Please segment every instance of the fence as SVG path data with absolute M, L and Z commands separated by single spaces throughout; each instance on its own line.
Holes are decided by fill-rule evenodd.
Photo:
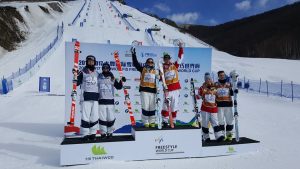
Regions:
M 121 17 L 128 27 L 135 31 L 138 31 L 138 29 L 135 29 L 131 23 L 124 17 L 123 16 L 123 15 L 113 3 L 111 1 L 111 6 L 116 10 L 120 17 Z
M 42 62 L 45 58 L 45 57 L 58 43 L 62 38 L 64 30 L 64 24 L 62 23 L 62 24 L 57 26 L 57 32 L 56 36 L 49 45 L 45 48 L 25 65 L 23 68 L 19 68 L 16 72 L 14 72 L 8 77 L 3 77 L 0 84 L 0 94 L 5 94 L 17 87 L 19 86 L 27 80 L 35 73 L 37 69 L 39 69 Z
M 243 77 L 239 79 L 238 83 L 238 87 L 247 91 L 248 92 L 252 92 L 264 94 L 267 96 L 277 96 L 281 97 L 290 98 L 293 102 L 295 98 L 296 99 L 300 99 L 300 86 L 299 84 L 295 84 L 293 81 L 289 82 L 285 82 L 282 80 L 279 82 L 271 82 L 267 80 L 259 79 L 261 80 L 254 80 L 248 79 L 245 77 Z M 212 76 L 214 81 L 217 79 L 217 76 L 214 72 Z
M 150 29 L 145 29 L 146 34 L 147 32 L 147 36 L 149 40 L 150 41 L 151 41 L 154 46 L 158 46 L 158 44 L 153 37 L 152 32 L 152 30 Z
M 85 1 L 83 5 L 79 11 L 78 13 L 73 20 L 71 24 L 68 25 L 71 26 L 75 24 L 78 18 L 79 18 L 82 11 L 87 3 L 87 0 L 85 0 Z

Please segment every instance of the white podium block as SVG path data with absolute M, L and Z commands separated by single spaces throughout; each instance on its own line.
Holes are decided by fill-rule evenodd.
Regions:
M 83 141 L 82 138 L 65 138 L 61 145 L 61 159 L 60 164 L 64 166 L 69 165 L 86 164 L 103 160 L 113 160 L 126 161 L 139 160 L 162 159 L 180 158 L 203 157 L 229 155 L 245 152 L 254 151 L 258 149 L 259 142 L 257 141 L 242 137 L 239 143 L 233 141 L 232 143 L 222 142 L 221 143 L 213 141 L 209 143 L 202 143 L 202 139 L 201 129 L 189 126 L 176 126 L 175 129 L 168 128 L 164 128 L 160 130 L 156 129 L 137 127 L 132 128 L 132 135 L 115 136 L 109 139 L 104 138 L 104 139 L 97 137 L 97 141 Z

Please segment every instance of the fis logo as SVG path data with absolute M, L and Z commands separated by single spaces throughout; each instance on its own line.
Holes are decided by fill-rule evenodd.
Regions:
M 157 138 L 155 138 L 155 142 L 158 142 L 159 144 L 163 142 L 164 140 L 162 136 L 161 136 Z
M 185 101 L 183 105 L 189 105 L 188 102 Z
M 106 155 L 107 153 L 105 149 L 103 148 L 105 147 L 98 146 L 98 148 L 95 144 L 92 148 L 92 154 L 95 155 Z

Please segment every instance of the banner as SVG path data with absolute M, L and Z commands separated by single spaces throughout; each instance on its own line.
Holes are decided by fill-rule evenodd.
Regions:
M 111 66 L 111 70 L 115 77 L 119 79 L 119 74 L 116 68 L 116 64 L 113 55 L 113 51 L 118 51 L 123 69 L 123 72 L 127 80 L 125 86 L 129 86 L 130 99 L 132 103 L 133 113 L 138 125 L 141 125 L 141 105 L 139 89 L 140 77 L 140 73 L 134 68 L 130 51 L 131 46 L 127 45 L 99 44 L 91 43 L 81 43 L 80 50 L 79 69 L 81 70 L 85 65 L 85 58 L 89 55 L 93 55 L 97 58 L 96 69 L 100 74 L 102 72 L 101 67 L 104 62 L 108 62 Z M 190 79 L 194 77 L 196 89 L 205 81 L 203 77 L 206 72 L 211 72 L 211 59 L 212 52 L 211 48 L 192 48 L 188 47 L 184 49 L 184 57 L 182 63 L 179 68 L 179 75 L 181 87 L 180 94 L 180 109 L 177 115 L 177 121 L 178 125 L 191 123 L 195 114 L 193 111 L 193 100 L 190 94 Z M 66 42 L 66 57 L 65 55 L 66 63 L 65 69 L 66 83 L 65 89 L 66 94 L 65 101 L 65 126 L 70 119 L 71 105 L 72 77 L 73 77 L 72 70 L 74 62 L 74 42 Z M 127 107 L 124 103 L 125 99 L 123 90 L 116 90 L 115 95 L 115 117 L 116 115 L 115 130 L 116 133 L 129 133 L 131 130 L 129 115 L 126 111 Z M 137 46 L 136 49 L 138 61 L 142 64 L 144 64 L 147 58 L 153 58 L 155 62 L 162 58 L 163 53 L 166 52 L 170 54 L 172 62 L 176 62 L 178 55 L 178 47 L 143 46 Z M 78 95 L 75 118 L 75 126 L 80 127 L 81 115 L 79 100 L 81 92 L 79 87 L 77 91 Z M 161 91 L 160 96 L 161 100 L 163 100 L 163 93 L 161 85 L 160 86 Z

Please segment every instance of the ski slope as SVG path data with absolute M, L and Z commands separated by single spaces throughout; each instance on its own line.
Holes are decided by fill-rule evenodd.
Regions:
M 7 95 L 0 95 L 0 131 L 2 135 L 0 142 L 0 169 L 35 169 L 44 168 L 48 169 L 59 168 L 59 155 L 60 143 L 63 137 L 64 115 L 64 101 L 65 81 L 64 62 L 65 47 L 62 42 L 38 72 L 28 81 Z M 69 167 L 79 169 L 92 169 L 96 168 L 109 169 L 120 168 L 131 169 L 164 168 L 168 169 L 181 168 L 197 169 L 201 168 L 224 169 L 251 169 L 255 168 L 260 169 L 270 168 L 275 169 L 280 169 L 284 168 L 295 169 L 299 168 L 298 157 L 300 153 L 300 148 L 297 143 L 300 137 L 297 133 L 299 126 L 300 117 L 299 113 L 300 101 L 296 100 L 293 104 L 290 100 L 274 97 L 268 97 L 256 94 L 252 94 L 241 91 L 239 95 L 240 129 L 241 136 L 247 136 L 261 141 L 261 148 L 259 152 L 232 156 L 203 158 L 124 162 L 116 161 L 106 161 L 89 165 Z M 188 47 L 207 47 L 206 44 L 188 35 L 183 34 L 171 27 L 130 7 L 113 2 L 121 12 L 130 12 L 134 17 L 128 21 L 142 31 L 128 31 L 123 21 L 115 17 L 116 11 L 111 12 L 110 3 L 104 0 L 92 0 L 88 11 L 86 6 L 75 26 L 66 27 L 63 42 L 76 38 L 82 42 L 105 43 L 110 40 L 112 44 L 130 44 L 134 40 L 144 41 L 143 45 L 151 45 L 143 29 L 148 28 L 156 24 L 162 28 L 161 32 L 154 36 L 159 45 L 170 46 L 174 45 L 160 36 L 165 34 L 168 40 L 179 38 L 183 39 Z M 213 50 L 213 71 L 222 69 L 226 70 L 237 69 L 241 74 L 255 78 L 263 77 L 274 80 L 285 78 L 290 80 L 300 78 L 297 76 L 299 61 L 264 59 L 252 59 L 238 58 L 219 51 Z M 38 93 L 38 80 L 39 76 L 49 76 L 51 80 L 51 94 Z M 64 14 L 64 22 L 70 23 L 75 15 L 81 7 L 83 1 L 68 3 L 70 14 Z M 35 38 L 39 37 L 33 37 L 24 43 L 28 43 L 15 52 L 23 52 L 34 53 L 31 48 L 36 45 Z M 1 72 L 8 67 L 1 58 Z M 31 58 L 26 54 L 22 60 L 26 62 Z M 52 21 L 43 26 L 51 29 Z M 79 23 L 83 21 L 85 19 L 84 27 L 80 27 Z M 50 35 L 44 38 L 50 41 L 52 37 Z M 17 65 L 15 60 L 9 67 Z

